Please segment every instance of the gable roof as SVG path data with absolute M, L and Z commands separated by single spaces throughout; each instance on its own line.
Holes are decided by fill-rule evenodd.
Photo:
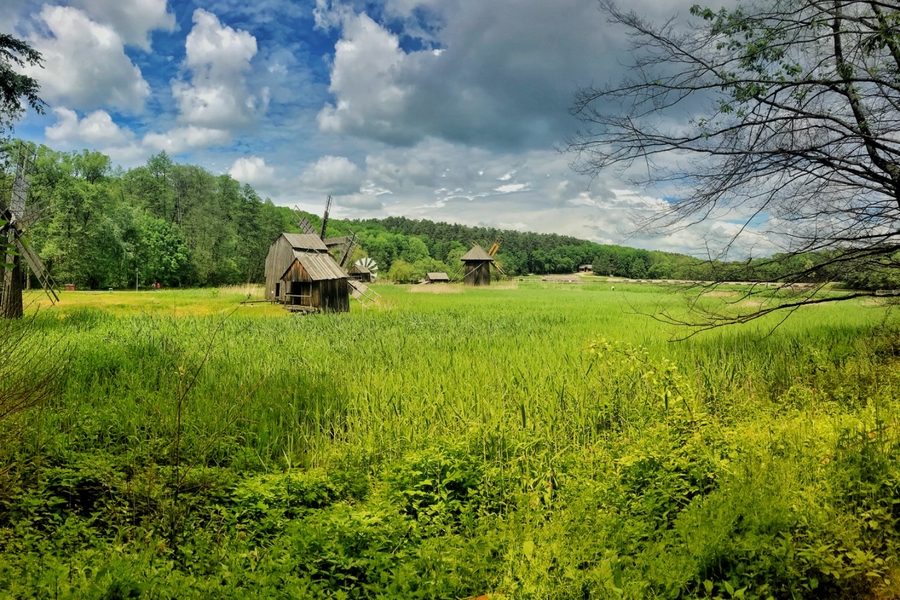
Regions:
M 449 281 L 450 279 L 446 272 L 429 272 L 426 274 L 426 278 L 431 281 Z
M 494 261 L 494 258 L 489 255 L 479 244 L 475 244 L 470 251 L 461 257 L 460 261 Z
M 287 239 L 291 246 L 295 250 L 310 250 L 327 252 L 328 248 L 318 235 L 311 234 L 283 233 L 282 236 Z
M 363 265 L 357 265 L 355 264 L 350 268 L 349 273 L 354 274 L 371 274 L 371 270 Z
M 312 252 L 294 250 L 293 255 L 294 259 L 281 275 L 282 279 L 293 266 L 295 262 L 299 262 L 309 276 L 311 280 L 316 281 L 342 279 L 346 279 L 347 275 L 328 253 Z

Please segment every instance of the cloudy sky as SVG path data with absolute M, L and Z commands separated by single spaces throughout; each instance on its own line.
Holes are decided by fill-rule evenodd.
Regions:
M 577 88 L 617 80 L 628 62 L 626 39 L 607 23 L 595 0 L 115 0 L 1 0 L 0 27 L 27 39 L 44 55 L 45 67 L 28 72 L 39 80 L 48 109 L 44 116 L 30 114 L 17 125 L 16 135 L 62 150 L 98 149 L 127 168 L 164 149 L 178 161 L 202 165 L 215 173 L 229 173 L 277 202 L 319 212 L 328 193 L 335 195 L 335 217 L 361 217 L 395 215 L 573 235 L 590 240 L 703 255 L 740 226 L 726 215 L 685 231 L 659 235 L 635 231 L 636 225 L 665 203 L 650 190 L 632 189 L 611 172 L 589 181 L 570 170 L 571 156 L 559 151 L 579 125 L 568 112 Z M 685 13 L 693 0 L 631 0 L 629 5 L 655 19 Z M 765 251 L 765 239 L 751 234 L 741 250 Z

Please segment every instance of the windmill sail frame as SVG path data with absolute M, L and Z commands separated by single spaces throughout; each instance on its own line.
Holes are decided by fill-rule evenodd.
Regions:
M 56 284 L 40 257 L 31 247 L 27 238 L 24 234 L 26 227 L 35 219 L 26 219 L 26 212 L 29 189 L 28 173 L 35 161 L 35 153 L 20 145 L 16 158 L 15 173 L 10 191 L 8 208 L 3 211 L 6 222 L 0 230 L 4 238 L 5 251 L 4 262 L 12 264 L 6 267 L 1 283 L 0 298 L 3 316 L 10 318 L 22 317 L 22 282 L 18 280 L 22 273 L 22 261 L 35 276 L 52 304 L 60 301 Z

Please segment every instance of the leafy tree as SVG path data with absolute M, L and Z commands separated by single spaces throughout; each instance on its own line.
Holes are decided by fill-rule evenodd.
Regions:
M 401 259 L 397 259 L 392 264 L 388 272 L 387 277 L 391 280 L 397 283 L 411 283 L 419 280 L 423 276 L 424 270 L 420 270 L 415 266 Z
M 665 186 L 679 198 L 658 224 L 667 226 L 701 220 L 722 207 L 744 215 L 745 227 L 767 217 L 778 239 L 788 250 L 775 262 L 794 255 L 827 250 L 831 265 L 852 264 L 868 260 L 891 263 L 900 242 L 900 139 L 896 135 L 900 122 L 900 11 L 894 4 L 870 1 L 767 0 L 718 11 L 694 6 L 690 23 L 682 27 L 675 20 L 656 25 L 605 0 L 600 3 L 612 21 L 630 34 L 635 46 L 630 77 L 613 87 L 581 89 L 574 112 L 588 127 L 571 145 L 580 170 L 592 174 L 611 168 L 627 169 L 638 161 L 644 166 L 632 180 L 635 185 Z M 786 280 L 808 279 L 812 272 L 801 266 L 789 273 L 779 270 Z M 808 297 L 786 303 L 790 306 L 814 299 Z
M 11 128 L 12 122 L 19 118 L 24 111 L 26 103 L 39 113 L 43 113 L 44 103 L 38 96 L 39 86 L 35 79 L 17 72 L 16 67 L 42 66 L 42 56 L 26 42 L 18 39 L 9 34 L 0 33 L 0 136 Z
M 145 214 L 140 214 L 136 220 L 137 238 L 133 254 L 135 258 L 137 268 L 141 275 L 140 279 L 147 285 L 158 282 L 168 287 L 179 285 L 186 277 L 189 260 L 188 249 L 179 230 L 170 222 Z

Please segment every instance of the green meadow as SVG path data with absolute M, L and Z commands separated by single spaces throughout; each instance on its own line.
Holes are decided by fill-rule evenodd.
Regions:
M 235 288 L 142 292 L 63 292 L 61 304 L 51 308 L 32 292 L 25 339 L 12 358 L 36 352 L 47 358 L 16 376 L 26 380 L 50 373 L 50 395 L 42 404 L 0 424 L 0 597 L 31 598 L 899 598 L 900 578 L 900 322 L 887 305 L 873 299 L 818 306 L 702 333 L 679 342 L 687 330 L 649 317 L 664 311 L 683 316 L 696 293 L 586 278 L 570 284 L 529 278 L 484 288 L 375 285 L 382 299 L 375 305 L 352 304 L 350 314 L 296 316 L 268 303 L 240 304 L 254 289 Z M 700 302 L 727 310 L 752 309 L 737 287 L 706 295 Z

